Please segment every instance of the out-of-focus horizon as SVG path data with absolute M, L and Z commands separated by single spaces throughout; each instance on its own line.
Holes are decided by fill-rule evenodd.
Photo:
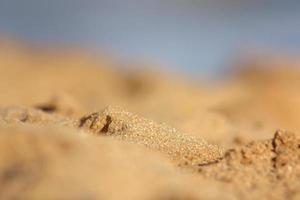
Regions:
M 226 70 L 226 66 L 230 61 L 247 52 L 251 54 L 260 52 L 264 53 L 268 51 L 285 55 L 300 55 L 300 1 L 290 0 L 283 1 L 275 0 L 264 1 L 252 0 L 190 0 L 186 1 L 170 0 L 80 0 L 29 0 L 25 1 L 9 0 L 0 0 L 0 35 L 12 37 L 35 43 L 50 45 L 69 45 L 99 49 L 104 52 L 111 53 L 125 60 L 150 61 L 164 64 L 171 69 L 186 72 L 192 74 L 215 74 Z

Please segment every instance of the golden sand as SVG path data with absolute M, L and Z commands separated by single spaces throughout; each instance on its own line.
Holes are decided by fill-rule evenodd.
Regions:
M 150 120 L 140 117 L 136 115 L 115 107 L 108 107 L 102 112 L 90 114 L 81 118 L 79 127 L 83 127 L 97 134 L 113 136 L 115 138 L 146 146 L 147 147 L 160 151 L 167 154 L 181 165 L 201 165 L 213 162 L 217 162 L 222 156 L 222 152 L 219 146 L 208 144 L 205 140 L 191 136 L 179 133 L 176 129 L 163 124 L 156 123 Z
M 40 49 L 30 49 L 16 43 L 0 44 L 0 199 L 135 199 L 139 200 L 160 199 L 300 199 L 300 141 L 299 137 L 300 101 L 300 71 L 296 68 L 286 68 L 295 64 L 294 60 L 275 61 L 258 59 L 244 65 L 248 68 L 241 70 L 236 70 L 234 75 L 227 80 L 213 86 L 206 83 L 191 83 L 181 78 L 150 72 L 124 71 L 117 69 L 114 61 L 104 58 L 96 58 L 79 51 L 64 51 Z

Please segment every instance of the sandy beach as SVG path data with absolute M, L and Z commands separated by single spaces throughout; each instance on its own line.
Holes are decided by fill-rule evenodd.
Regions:
M 21 43 L 0 41 L 0 199 L 105 199 L 109 200 L 126 199 L 130 200 L 211 199 L 300 199 L 300 78 L 299 61 L 282 57 L 252 58 L 232 68 L 232 73 L 220 81 L 192 81 L 180 75 L 157 71 L 120 68 L 113 58 L 94 56 L 79 50 L 34 48 Z

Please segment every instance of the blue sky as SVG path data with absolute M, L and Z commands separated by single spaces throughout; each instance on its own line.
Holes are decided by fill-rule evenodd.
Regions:
M 80 46 L 91 47 L 114 53 L 120 57 L 129 60 L 151 60 L 165 64 L 177 70 L 185 71 L 189 73 L 215 73 L 222 70 L 230 60 L 240 53 L 241 49 L 255 48 L 268 49 L 296 53 L 300 53 L 300 1 L 284 0 L 286 1 L 272 0 L 187 0 L 183 1 L 177 0 L 25 0 L 0 0 L 0 33 L 11 34 L 15 37 L 41 43 L 62 44 L 72 44 Z

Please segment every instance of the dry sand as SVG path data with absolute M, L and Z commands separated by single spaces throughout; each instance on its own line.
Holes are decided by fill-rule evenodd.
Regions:
M 0 199 L 171 199 L 300 199 L 300 193 L 300 72 L 295 68 L 287 68 L 298 64 L 294 60 L 258 59 L 243 64 L 244 69 L 238 70 L 227 80 L 213 86 L 202 83 L 195 84 L 181 78 L 153 72 L 130 70 L 118 70 L 114 62 L 106 58 L 96 58 L 78 51 L 58 51 L 54 49 L 39 49 L 29 48 L 16 43 L 0 42 Z

